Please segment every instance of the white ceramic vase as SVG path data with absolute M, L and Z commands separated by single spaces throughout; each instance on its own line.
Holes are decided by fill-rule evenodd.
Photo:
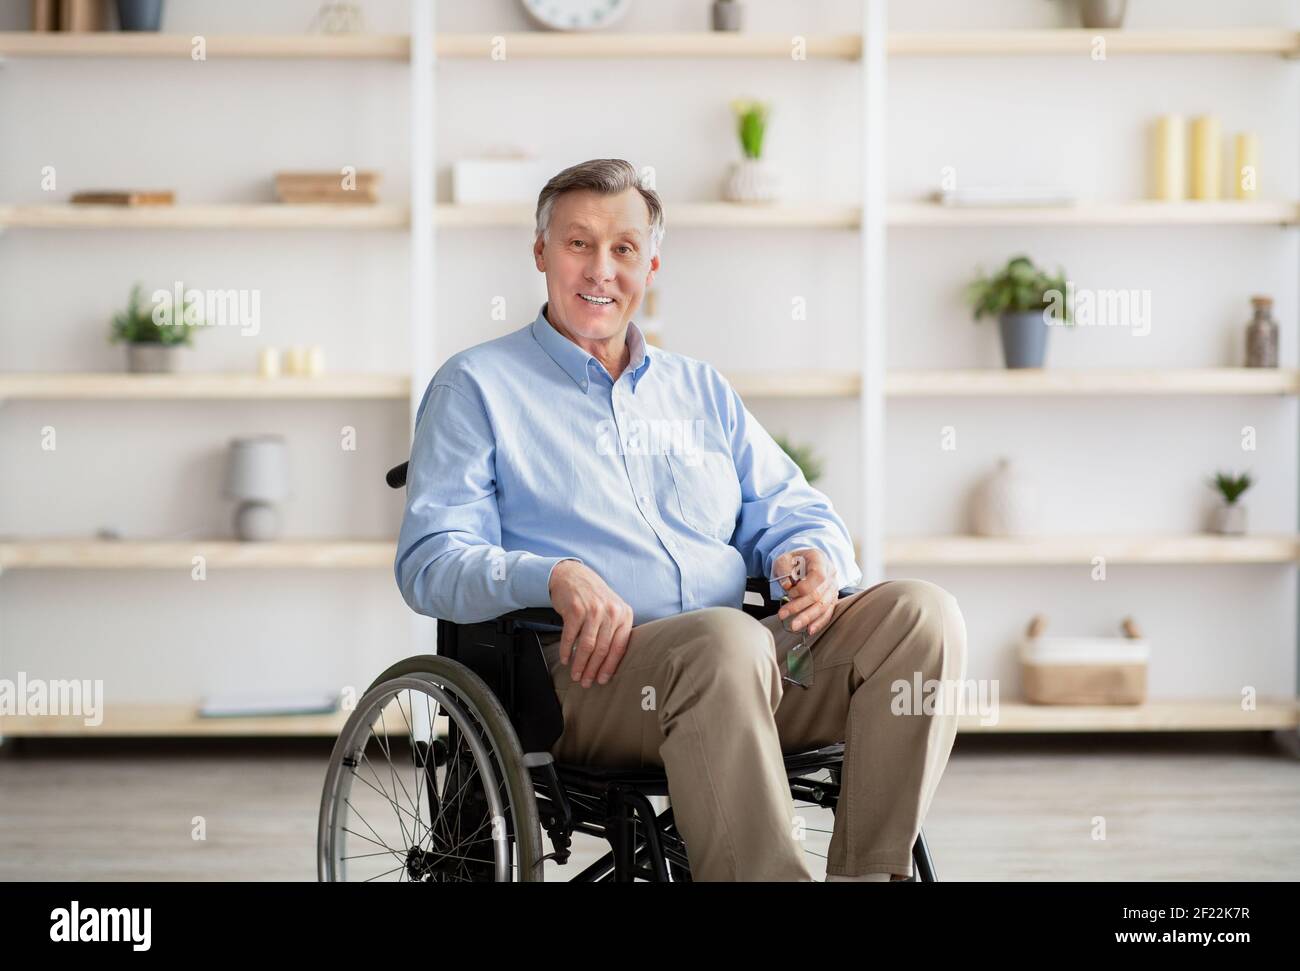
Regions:
M 1226 535 L 1241 535 L 1246 533 L 1248 520 L 1247 508 L 1239 503 L 1228 504 L 1221 502 L 1214 508 L 1212 528 L 1214 532 Z
M 779 171 L 765 160 L 747 158 L 731 163 L 723 188 L 723 195 L 727 201 L 747 203 L 776 201 L 781 191 L 781 179 Z
M 972 509 L 973 529 L 977 535 L 996 537 L 1023 537 L 1039 533 L 1039 493 L 1035 481 L 1006 458 L 1000 458 L 997 469 L 978 484 L 973 495 Z

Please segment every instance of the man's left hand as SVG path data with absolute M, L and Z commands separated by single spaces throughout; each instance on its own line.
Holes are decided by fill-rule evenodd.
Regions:
M 809 636 L 816 635 L 832 617 L 839 590 L 837 572 L 823 552 L 817 549 L 805 548 L 784 553 L 777 558 L 773 566 L 775 576 L 793 575 L 779 582 L 791 601 L 783 605 L 778 615 L 784 621 L 793 618 L 787 625 L 791 631 L 807 630 Z

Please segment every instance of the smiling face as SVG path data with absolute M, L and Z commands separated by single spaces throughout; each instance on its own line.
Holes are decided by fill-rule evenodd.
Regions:
M 587 190 L 569 191 L 555 198 L 549 222 L 549 241 L 537 236 L 534 249 L 537 268 L 546 274 L 549 320 L 574 338 L 601 341 L 622 335 L 639 306 L 660 265 L 659 256 L 650 257 L 650 213 L 642 194 L 634 188 L 615 195 L 604 195 Z

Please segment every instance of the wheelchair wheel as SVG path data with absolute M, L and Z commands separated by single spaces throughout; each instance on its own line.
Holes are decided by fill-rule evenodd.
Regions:
M 334 745 L 323 791 L 318 826 L 318 879 L 327 882 L 498 882 L 543 880 L 542 839 L 532 780 L 514 730 L 500 702 L 482 680 L 462 664 L 435 655 L 405 659 L 383 673 L 360 700 Z

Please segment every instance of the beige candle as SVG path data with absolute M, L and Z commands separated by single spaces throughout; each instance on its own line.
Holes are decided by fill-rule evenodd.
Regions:
M 1213 200 L 1221 198 L 1221 140 L 1219 119 L 1214 116 L 1201 116 L 1192 120 L 1192 198 L 1199 200 Z
M 1235 141 L 1234 194 L 1237 199 L 1255 199 L 1258 193 L 1258 138 L 1255 133 L 1245 132 L 1237 134 Z
M 1154 198 L 1167 201 L 1178 201 L 1186 198 L 1186 136 L 1184 117 L 1176 114 L 1160 117 L 1154 124 L 1153 178 Z
M 324 351 L 322 346 L 318 345 L 313 345 L 307 350 L 306 367 L 306 373 L 312 376 L 320 376 L 324 371 Z
M 274 377 L 280 375 L 280 354 L 278 348 L 271 346 L 260 348 L 258 359 L 258 374 L 263 377 Z
M 284 357 L 285 373 L 292 375 L 302 375 L 306 373 L 306 352 L 303 346 L 295 345 L 286 348 Z

